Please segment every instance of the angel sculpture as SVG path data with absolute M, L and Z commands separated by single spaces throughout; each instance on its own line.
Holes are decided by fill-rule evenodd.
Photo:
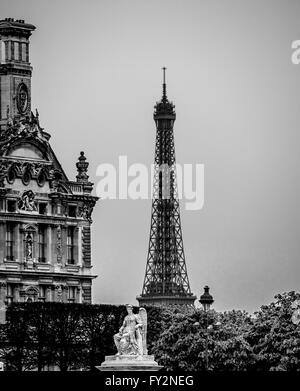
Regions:
M 293 302 L 291 306 L 294 310 L 293 314 L 291 319 L 292 321 L 295 325 L 299 325 L 300 321 L 300 300 L 298 299 Z
M 118 351 L 117 355 L 136 355 L 140 356 L 147 355 L 146 341 L 147 325 L 147 314 L 144 308 L 139 308 L 139 314 L 134 314 L 132 305 L 128 304 L 126 307 L 128 315 L 124 319 L 123 323 L 118 333 L 114 335 L 114 341 Z

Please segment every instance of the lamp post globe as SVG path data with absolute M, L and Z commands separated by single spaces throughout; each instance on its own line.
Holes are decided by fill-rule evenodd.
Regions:
M 210 307 L 213 303 L 214 301 L 213 296 L 209 293 L 209 289 L 211 289 L 206 285 L 204 288 L 204 292 L 202 296 L 201 294 L 199 301 L 201 305 L 202 303 L 203 308 L 205 312 L 209 311 Z

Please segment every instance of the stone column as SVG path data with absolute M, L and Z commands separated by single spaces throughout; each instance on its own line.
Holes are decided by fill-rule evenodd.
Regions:
M 0 307 L 5 305 L 4 304 L 4 303 L 6 299 L 7 289 L 7 284 L 4 282 L 0 282 Z
M 46 241 L 46 259 L 47 263 L 53 264 L 52 255 L 52 229 L 51 225 L 49 225 L 47 226 Z
M 51 285 L 50 285 L 47 290 L 48 290 L 48 300 L 49 302 L 53 302 L 54 300 L 54 296 L 55 286 Z
M 57 232 L 59 228 L 58 227 L 60 226 L 53 226 L 51 229 L 51 261 L 53 265 L 58 264 L 56 263 L 61 262 L 61 258 L 59 256 L 57 249 L 57 245 L 58 241 L 57 236 L 58 236 Z
M 18 260 L 19 252 L 19 224 L 14 224 L 13 229 L 13 260 L 16 261 Z
M 91 266 L 91 232 L 90 225 L 88 225 L 83 227 L 82 240 L 82 245 L 83 261 L 83 265 L 88 267 Z
M 82 288 L 83 287 L 79 286 L 77 288 L 77 294 L 76 301 L 77 303 L 81 303 L 83 302 L 82 297 Z
M 61 229 L 61 245 L 62 257 L 62 261 L 63 265 L 66 265 L 67 263 L 67 226 L 62 226 Z
M 82 228 L 80 225 L 78 228 L 78 235 L 77 239 L 79 240 L 77 240 L 78 246 L 78 264 L 81 268 L 83 263 L 82 260 Z
M 13 293 L 13 302 L 19 302 L 20 296 L 19 294 L 20 286 L 19 284 L 15 284 L 14 286 Z
M 0 224 L 0 263 L 3 262 L 4 257 L 5 257 L 6 239 L 6 225 L 5 223 L 1 221 Z
M 39 256 L 38 239 L 38 230 L 32 233 L 33 241 L 33 254 L 32 259 L 36 261 L 38 261 Z
M 48 302 L 49 301 L 48 298 L 48 285 L 43 285 L 44 298 L 44 302 Z
M 19 61 L 22 61 L 22 43 L 20 42 L 18 42 L 18 46 L 19 56 Z
M 63 286 L 63 301 L 64 303 L 68 303 L 68 297 L 69 291 L 68 286 Z
M 23 262 L 25 257 L 24 242 L 24 231 L 21 226 L 20 224 L 18 229 L 19 231 L 19 261 L 22 262 Z
M 20 224 L 16 224 L 14 231 L 14 252 L 15 260 L 20 262 L 21 260 L 22 262 L 21 255 L 21 248 L 23 245 L 23 241 L 20 240 L 21 236 L 20 229 Z
M 11 41 L 11 59 L 14 60 L 15 58 L 15 51 L 14 48 L 15 50 L 14 42 L 15 41 Z
M 25 48 L 26 54 L 26 62 L 29 62 L 29 45 L 27 42 L 25 45 L 26 50 Z
M 22 42 L 22 62 L 25 62 L 26 60 L 26 43 Z
M 74 229 L 73 246 L 73 250 L 74 264 L 78 265 L 79 263 L 79 244 L 79 227 L 75 227 Z

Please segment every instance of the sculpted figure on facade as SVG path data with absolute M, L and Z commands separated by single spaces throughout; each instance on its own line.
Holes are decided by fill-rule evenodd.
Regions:
M 20 210 L 27 211 L 37 211 L 37 208 L 35 204 L 35 196 L 32 190 L 28 190 L 23 193 L 20 200 L 19 201 L 18 206 Z
M 8 172 L 8 168 L 9 166 L 7 162 L 1 161 L 0 164 L 0 187 L 4 187 L 4 179 L 6 176 Z
M 128 304 L 126 307 L 128 315 L 124 319 L 123 323 L 118 333 L 114 335 L 114 341 L 118 351 L 117 355 L 135 355 L 142 356 L 147 354 L 146 342 L 147 322 L 147 314 L 144 308 L 139 308 L 139 314 L 134 314 L 132 305 Z
M 57 301 L 59 302 L 63 302 L 63 286 L 61 285 L 56 285 L 57 295 Z
M 78 213 L 78 217 L 81 217 L 91 222 L 91 217 L 93 210 L 94 203 L 90 203 L 86 202 L 80 207 L 79 208 Z
M 26 260 L 28 260 L 32 259 L 33 255 L 33 240 L 32 233 L 28 233 L 26 236 Z
M 39 118 L 37 117 L 31 112 L 31 115 L 23 116 L 19 118 L 8 118 L 6 129 L 0 132 L 0 153 L 2 153 L 9 149 L 10 146 L 14 141 L 27 138 L 36 138 L 40 141 L 46 146 L 48 146 L 48 140 L 39 124 Z

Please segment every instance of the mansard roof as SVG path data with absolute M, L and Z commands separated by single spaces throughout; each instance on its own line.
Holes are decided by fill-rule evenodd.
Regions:
M 8 178 L 10 170 L 13 170 L 18 177 L 22 177 L 27 170 L 32 178 L 38 178 L 37 172 L 43 172 L 46 179 L 50 181 L 51 192 L 53 196 L 75 196 L 84 197 L 88 196 L 95 201 L 99 198 L 91 196 L 93 185 L 88 179 L 87 170 L 89 164 L 85 161 L 86 159 L 82 151 L 76 166 L 78 173 L 75 181 L 69 180 L 54 152 L 49 142 L 50 136 L 39 124 L 39 115 L 31 113 L 31 117 L 25 117 L 8 119 L 6 126 L 0 133 L 0 187 L 4 187 L 4 178 Z
M 0 157 L 6 157 L 12 159 L 16 159 L 37 160 L 51 162 L 53 163 L 55 169 L 61 173 L 61 180 L 68 181 L 67 175 L 65 173 L 54 152 L 49 143 L 50 135 L 41 128 L 39 122 L 39 117 L 38 112 L 35 117 L 32 112 L 30 118 L 26 117 L 19 119 L 16 118 L 8 120 L 6 128 L 0 134 Z

